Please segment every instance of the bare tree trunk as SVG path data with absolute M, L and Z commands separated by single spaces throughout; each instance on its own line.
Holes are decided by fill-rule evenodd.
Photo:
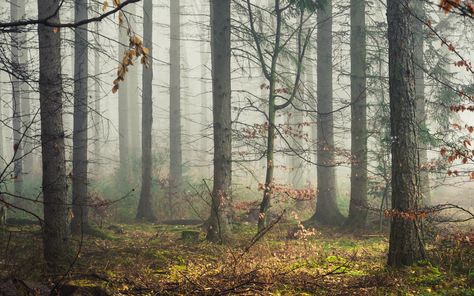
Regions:
M 410 265 L 424 258 L 424 249 L 422 244 L 418 218 L 413 220 L 404 216 L 412 214 L 416 211 L 421 201 L 421 197 L 419 193 L 420 185 L 418 141 L 418 128 L 416 116 L 416 104 L 414 50 L 414 30 L 409 8 L 409 0 L 388 0 L 387 7 L 389 51 L 389 77 L 392 149 L 392 209 L 394 213 L 392 218 L 388 259 L 388 265 L 395 266 Z
M 280 1 L 275 1 L 274 10 L 276 14 L 276 24 L 271 20 L 272 24 L 272 28 L 275 27 L 275 42 L 270 71 L 270 77 L 266 77 L 269 83 L 268 106 L 268 123 L 266 155 L 266 162 L 265 179 L 262 202 L 260 204 L 259 214 L 257 228 L 258 226 L 258 231 L 262 231 L 268 224 L 268 211 L 271 205 L 273 180 L 274 178 L 274 157 L 275 135 L 276 104 L 275 102 L 276 77 L 278 54 L 277 48 L 279 48 L 281 44 L 281 18 Z M 248 1 L 247 0 L 248 9 L 251 9 Z M 271 2 L 269 0 L 267 5 L 271 6 Z
M 23 132 L 21 102 L 21 87 L 22 83 L 20 79 L 12 76 L 12 100 L 13 112 L 12 119 L 13 135 L 14 165 L 14 194 L 17 196 L 22 196 L 23 190 L 23 147 L 22 138 Z M 19 56 L 20 55 L 21 41 L 19 34 L 12 34 L 12 46 L 11 50 L 13 67 L 15 68 L 17 73 L 22 73 L 23 71 Z M 11 20 L 15 21 L 20 19 L 20 13 L 19 8 L 22 4 L 12 1 L 10 4 Z
M 88 150 L 88 54 L 88 33 L 87 25 L 75 28 L 74 79 L 74 107 L 73 148 L 73 162 L 72 185 L 72 207 L 73 217 L 71 223 L 71 229 L 73 234 L 80 234 L 88 229 L 88 214 L 87 181 L 88 177 L 87 166 L 88 158 L 87 154 Z M 75 23 L 88 18 L 87 5 L 88 0 L 75 0 Z
M 67 188 L 65 164 L 64 135 L 62 116 L 62 98 L 63 92 L 61 72 L 61 65 L 60 34 L 53 31 L 51 27 L 38 24 L 40 69 L 39 80 L 41 119 L 41 131 L 43 178 L 42 182 L 44 206 L 44 256 L 49 268 L 54 269 L 61 267 L 61 263 L 67 258 L 68 250 L 67 201 Z M 54 13 L 59 9 L 60 0 L 38 0 L 38 18 L 43 19 L 48 17 L 51 22 L 56 23 L 60 21 L 58 15 Z
M 23 155 L 24 153 L 22 168 L 23 179 L 27 179 L 33 168 L 33 157 L 32 153 L 33 147 L 31 138 L 31 133 L 29 127 L 31 123 L 31 112 L 29 91 L 30 91 L 28 84 L 22 80 L 20 83 L 21 117 L 21 121 L 23 122 L 24 132 L 23 148 Z M 24 47 L 27 43 L 25 31 L 18 34 L 20 50 L 19 55 L 19 63 L 24 73 L 28 73 L 28 50 Z M 17 11 L 19 19 L 26 19 L 25 5 L 26 6 L 25 0 L 17 0 L 16 3 L 18 11 Z
M 183 122 L 182 133 L 182 141 L 183 160 L 183 164 L 187 164 L 193 161 L 193 146 L 191 141 L 193 133 L 192 129 L 191 120 L 190 96 L 191 92 L 190 88 L 191 86 L 189 76 L 189 72 L 188 53 L 185 45 L 183 45 L 181 53 L 182 53 L 182 61 L 183 65 L 182 70 L 182 81 L 181 85 L 182 105 L 182 118 Z
M 337 193 L 335 169 L 334 164 L 335 160 L 334 141 L 333 96 L 333 82 L 332 75 L 333 71 L 332 60 L 332 1 L 328 0 L 323 8 L 317 11 L 318 26 L 317 29 L 317 109 L 319 113 L 317 120 L 317 157 L 318 161 L 317 174 L 317 186 L 318 190 L 316 211 L 314 215 L 311 219 L 323 224 L 334 225 L 340 225 L 344 218 L 338 208 L 336 203 Z
M 207 81 L 208 77 L 207 72 L 208 74 L 207 67 L 209 59 L 208 46 L 208 39 L 210 39 L 208 25 L 209 18 L 210 17 L 206 16 L 207 10 L 205 9 L 206 5 L 203 5 L 203 9 L 201 12 L 202 16 L 203 14 L 201 28 L 202 26 L 202 39 L 200 45 L 201 73 L 200 89 L 201 93 L 201 123 L 202 127 L 201 138 L 201 145 L 200 149 L 202 154 L 201 157 L 201 162 L 203 166 L 206 166 L 205 172 L 202 175 L 208 177 L 209 171 L 207 166 L 209 162 L 209 152 L 208 154 L 209 145 L 208 134 L 209 132 L 207 128 L 209 125 L 209 106 L 210 108 L 209 99 Z M 209 1 L 206 1 L 207 6 L 210 7 Z
M 130 162 L 130 145 L 129 122 L 128 111 L 129 113 L 128 86 L 128 78 L 122 82 L 118 91 L 118 101 L 119 133 L 120 166 L 119 171 L 120 177 L 126 179 L 128 178 Z M 122 61 L 125 50 L 129 43 L 127 32 L 128 28 L 125 21 L 119 26 L 119 41 L 118 60 Z
M 351 175 L 351 194 L 348 220 L 346 222 L 347 226 L 355 229 L 359 229 L 365 227 L 367 216 L 367 139 L 368 135 L 367 130 L 367 122 L 366 75 L 366 37 L 365 14 L 365 1 L 355 0 L 351 0 L 351 104 Z
M 149 49 L 149 64 L 147 67 L 143 66 L 142 85 L 142 171 L 142 181 L 140 198 L 136 216 L 137 220 L 155 221 L 156 217 L 153 210 L 153 206 L 151 188 L 153 160 L 152 155 L 152 145 L 153 103 L 152 99 L 153 65 L 153 57 L 152 53 L 153 39 L 153 5 L 152 0 L 145 0 L 143 7 L 143 34 L 144 46 Z
M 139 103 L 138 74 L 138 67 L 129 67 L 129 72 L 127 75 L 129 85 L 128 90 L 129 112 L 129 124 L 130 146 L 130 153 L 133 161 L 137 161 L 137 158 L 140 154 L 140 124 L 139 107 Z M 125 7 L 128 14 L 127 18 L 130 22 L 130 26 L 134 27 L 138 24 L 136 20 L 136 4 L 132 4 Z
M 171 18 L 170 29 L 170 162 L 168 208 L 168 213 L 171 217 L 173 214 L 173 200 L 177 198 L 182 188 L 182 157 L 181 124 L 181 98 L 180 67 L 181 63 L 180 58 L 180 0 L 174 0 L 170 2 L 170 14 Z
M 99 77 L 100 73 L 100 55 L 98 50 L 94 50 L 94 73 L 95 77 L 94 84 L 94 95 L 95 109 L 93 115 L 93 120 L 95 135 L 94 150 L 95 170 L 95 174 L 98 175 L 100 174 L 100 158 L 101 150 L 100 152 L 101 140 L 101 128 L 100 124 L 101 104 Z M 99 22 L 95 22 L 95 31 L 96 45 L 97 49 L 100 45 Z
M 423 23 L 419 20 L 413 17 L 415 36 L 415 63 L 416 81 L 415 85 L 416 99 L 416 119 L 421 133 L 428 133 L 426 121 L 425 99 L 424 60 L 424 40 Z M 428 148 L 426 142 L 422 136 L 419 145 L 420 164 L 421 166 L 420 177 L 421 177 L 420 181 L 421 191 L 424 203 L 428 205 L 431 204 L 429 172 L 427 168 L 428 158 L 427 152 Z M 424 6 L 423 8 L 424 2 L 420 0 L 414 0 L 413 3 L 414 8 L 413 12 L 419 19 L 423 20 L 425 17 Z
M 212 193 L 211 213 L 207 233 L 207 240 L 214 242 L 225 242 L 229 229 L 228 214 L 231 198 L 231 181 L 232 157 L 231 153 L 232 147 L 231 142 L 232 138 L 231 117 L 231 0 L 211 0 L 211 44 L 212 66 L 213 112 L 214 148 L 214 185 Z

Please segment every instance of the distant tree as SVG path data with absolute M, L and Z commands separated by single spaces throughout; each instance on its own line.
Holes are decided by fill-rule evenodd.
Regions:
M 170 129 L 170 160 L 168 206 L 168 210 L 170 217 L 172 214 L 172 207 L 173 201 L 178 195 L 182 187 L 182 163 L 181 118 L 181 64 L 180 60 L 181 54 L 180 45 L 181 47 L 180 36 L 181 27 L 180 18 L 180 0 L 174 0 L 170 2 L 170 15 L 171 19 L 170 28 L 170 107 L 169 111 Z
M 223 243 L 227 239 L 229 224 L 228 218 L 231 195 L 232 157 L 232 152 L 231 87 L 231 0 L 211 0 L 211 40 L 212 74 L 213 113 L 214 149 L 214 171 L 212 197 L 210 218 L 208 224 L 207 241 Z
M 153 5 L 152 0 L 144 0 L 143 11 L 143 36 L 144 46 L 149 49 L 150 60 L 148 65 L 143 66 L 142 83 L 142 169 L 142 180 L 140 198 L 136 216 L 137 220 L 155 221 L 156 217 L 153 210 L 151 187 L 153 162 L 152 151 L 153 98 L 153 57 L 152 49 L 153 41 Z
M 132 158 L 134 161 L 140 154 L 140 131 L 139 100 L 138 75 L 138 71 L 139 67 L 130 67 L 127 75 L 128 91 L 128 111 L 129 135 L 130 153 L 129 158 Z M 138 25 L 136 11 L 136 4 L 131 4 L 133 5 L 128 5 L 125 9 L 127 13 L 127 22 L 129 27 L 133 28 Z
M 368 180 L 367 179 L 367 143 L 368 139 L 367 124 L 367 97 L 366 92 L 367 84 L 366 73 L 367 69 L 366 52 L 366 48 L 365 1 L 352 0 L 350 9 L 351 15 L 351 47 L 350 51 L 351 55 L 351 152 L 351 192 L 349 214 L 346 225 L 352 228 L 361 228 L 365 226 L 368 208 L 367 197 Z
M 121 84 L 118 90 L 118 116 L 119 124 L 118 128 L 119 132 L 119 154 L 120 164 L 119 173 L 122 178 L 126 178 L 128 176 L 130 165 L 130 141 L 129 118 L 129 102 L 128 81 L 124 80 Z M 128 32 L 129 28 L 123 16 L 119 22 L 119 40 L 118 60 L 122 62 L 126 49 L 128 48 L 129 42 Z M 124 12 L 120 11 L 119 14 L 123 15 Z
M 316 212 L 310 220 L 329 225 L 339 225 L 343 222 L 344 218 L 339 209 L 336 202 L 337 196 L 337 190 L 335 169 L 334 132 L 333 95 L 333 80 L 332 76 L 333 70 L 333 46 L 332 25 L 333 21 L 332 8 L 332 1 L 328 0 L 323 3 L 322 9 L 318 9 L 317 16 L 318 23 L 317 28 L 317 106 L 318 113 L 317 122 L 317 186 L 318 192 L 316 200 Z
M 88 65 L 89 61 L 88 48 L 88 29 L 86 25 L 75 28 L 74 47 L 74 107 L 73 118 L 74 122 L 73 131 L 73 158 L 72 181 L 72 209 L 73 217 L 71 221 L 71 229 L 73 234 L 80 234 L 88 229 L 88 224 L 88 157 L 88 98 Z M 75 3 L 75 22 L 77 22 L 88 19 L 88 0 L 77 0 Z
M 23 180 L 27 180 L 33 168 L 33 156 L 32 152 L 33 148 L 33 141 L 31 138 L 31 111 L 30 87 L 26 81 L 20 81 L 20 88 L 19 92 L 21 101 L 20 105 L 21 111 L 22 132 L 23 136 L 22 151 L 22 170 Z M 27 36 L 26 32 L 20 32 L 17 34 L 18 47 L 19 51 L 18 60 L 19 64 L 18 65 L 23 73 L 29 74 L 28 48 L 26 47 L 27 41 Z M 26 0 L 17 0 L 15 1 L 18 19 L 26 19 Z M 25 76 L 23 80 L 28 79 Z
M 428 133 L 427 128 L 427 112 L 426 114 L 425 80 L 424 76 L 426 72 L 424 58 L 424 42 L 424 26 L 423 22 L 425 18 L 424 0 L 414 0 L 412 3 L 412 13 L 416 16 L 412 18 L 414 29 L 415 61 L 416 81 L 415 85 L 416 99 L 416 114 L 417 124 L 420 131 L 420 135 Z M 419 143 L 420 164 L 421 168 L 420 173 L 420 187 L 423 198 L 424 204 L 430 204 L 431 202 L 430 185 L 429 172 L 426 168 L 428 161 L 428 149 L 425 137 L 421 136 Z
M 94 27 L 95 39 L 95 43 L 96 49 L 94 52 L 94 101 L 94 111 L 92 115 L 92 120 L 94 127 L 94 134 L 95 138 L 94 145 L 94 151 L 95 169 L 95 173 L 98 174 L 100 170 L 100 166 L 101 142 L 101 127 L 100 123 L 101 107 L 101 95 L 99 79 L 100 71 L 100 55 L 99 50 L 100 43 L 99 26 L 99 22 L 95 22 Z
M 38 24 L 39 44 L 39 59 L 40 63 L 39 76 L 39 86 L 40 100 L 42 156 L 43 178 L 42 185 L 44 205 L 44 243 L 43 250 L 45 259 L 49 267 L 54 270 L 60 268 L 68 254 L 67 202 L 67 189 L 65 161 L 64 133 L 62 119 L 63 101 L 62 103 L 63 90 L 61 72 L 60 34 L 56 30 L 44 24 Z M 60 0 L 38 0 L 38 19 L 47 19 L 54 23 L 59 23 L 58 11 L 60 6 Z
M 419 142 L 418 136 L 419 132 L 416 115 L 415 64 L 415 46 L 413 37 L 414 31 L 412 17 L 409 10 L 410 0 L 388 0 L 387 7 L 389 51 L 389 84 L 390 100 L 392 155 L 392 219 L 389 244 L 388 265 L 395 266 L 410 265 L 424 258 L 424 247 L 422 243 L 419 219 L 415 214 L 421 202 L 420 187 L 419 158 L 418 146 Z
M 205 175 L 209 173 L 207 166 L 210 161 L 209 153 L 208 150 L 210 146 L 209 135 L 208 137 L 209 131 L 208 127 L 210 122 L 209 116 L 210 100 L 208 82 L 209 76 L 208 63 L 210 59 L 209 51 L 210 33 L 208 21 L 209 19 L 209 10 L 210 4 L 208 5 L 209 1 L 208 0 L 202 5 L 200 31 L 201 37 L 200 47 L 201 73 L 200 85 L 201 108 L 201 138 L 200 142 L 201 158 L 202 164 L 206 166 Z
M 23 133 L 22 114 L 21 105 L 22 101 L 21 98 L 22 82 L 20 78 L 14 76 L 12 79 L 12 104 L 13 112 L 12 117 L 13 139 L 14 167 L 14 192 L 16 196 L 22 196 L 23 190 L 23 139 L 24 141 Z M 22 46 L 20 36 L 20 34 L 12 34 L 11 61 L 13 66 L 16 71 L 21 72 L 20 55 L 20 50 Z M 18 3 L 24 1 L 12 1 L 10 4 L 11 22 L 21 20 L 22 14 L 21 16 L 20 6 L 24 7 L 24 3 Z

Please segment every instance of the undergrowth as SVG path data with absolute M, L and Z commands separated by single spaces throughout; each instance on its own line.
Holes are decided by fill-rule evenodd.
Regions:
M 318 229 L 312 236 L 301 239 L 288 239 L 287 234 L 291 224 L 278 224 L 261 240 L 246 251 L 256 228 L 245 224 L 237 227 L 231 243 L 223 246 L 210 244 L 205 241 L 203 232 L 197 244 L 181 240 L 181 232 L 190 230 L 199 231 L 199 227 L 185 226 L 170 226 L 146 224 L 125 224 L 102 228 L 100 235 L 88 236 L 82 241 L 74 237 L 74 243 L 81 251 L 75 264 L 61 283 L 66 287 L 77 286 L 87 290 L 93 287 L 113 295 L 339 295 L 474 295 L 473 285 L 474 271 L 459 265 L 452 257 L 450 261 L 443 260 L 441 254 L 429 261 L 423 261 L 412 267 L 399 270 L 388 269 L 385 265 L 388 241 L 384 234 L 353 235 L 340 233 L 335 229 Z M 24 281 L 41 283 L 51 287 L 51 278 L 44 275 L 41 262 L 40 233 L 34 225 L 26 229 L 10 228 L 1 232 L 0 248 L 2 252 L 0 278 L 16 278 Z M 436 245 L 431 245 L 430 250 L 442 250 Z M 450 252 L 443 256 L 454 256 L 458 253 Z M 447 263 L 456 264 L 456 268 Z

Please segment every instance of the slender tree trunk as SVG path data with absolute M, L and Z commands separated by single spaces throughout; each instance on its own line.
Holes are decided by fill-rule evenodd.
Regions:
M 275 104 L 275 99 L 274 95 L 275 89 L 275 83 L 274 79 L 271 79 L 270 84 L 269 105 L 268 122 L 269 120 L 267 136 L 266 167 L 266 174 L 264 188 L 263 192 L 264 192 L 262 201 L 260 205 L 259 217 L 258 222 L 258 230 L 261 231 L 267 226 L 268 222 L 268 213 L 272 196 L 272 187 L 274 175 L 274 154 L 275 132 L 275 119 L 276 115 Z
M 211 212 L 207 234 L 207 240 L 214 242 L 225 242 L 228 232 L 228 214 L 231 198 L 231 171 L 232 167 L 231 142 L 232 138 L 231 117 L 231 0 L 211 0 L 211 43 L 212 65 L 213 112 L 214 148 L 214 175 L 213 179 L 214 183 L 212 194 Z
M 138 161 L 138 157 L 140 154 L 140 122 L 139 105 L 138 72 L 138 67 L 129 67 L 129 72 L 127 75 L 127 79 L 129 84 L 128 90 L 129 112 L 129 124 L 130 146 L 130 152 L 132 157 L 133 161 Z M 138 25 L 136 15 L 136 4 L 132 4 L 125 7 L 128 14 L 128 19 L 133 28 Z
M 351 0 L 351 104 L 351 153 L 352 157 L 351 164 L 351 194 L 348 220 L 346 222 L 347 226 L 355 229 L 364 227 L 366 222 L 367 214 L 367 139 L 367 125 L 366 110 L 367 106 L 366 93 L 366 37 L 365 14 L 365 1 L 355 0 Z
M 410 265 L 424 258 L 424 250 L 421 240 L 421 236 L 418 219 L 410 219 L 403 215 L 410 214 L 417 209 L 421 201 L 421 197 L 419 193 L 420 185 L 418 142 L 418 128 L 416 116 L 416 104 L 414 50 L 414 30 L 409 8 L 409 0 L 388 0 L 387 7 L 389 51 L 389 78 L 392 148 L 392 209 L 394 213 L 392 220 L 389 246 L 388 265 L 395 266 Z
M 50 268 L 54 270 L 60 267 L 62 262 L 67 258 L 68 250 L 67 203 L 67 188 L 65 164 L 64 135 L 62 116 L 62 98 L 63 92 L 61 72 L 61 65 L 60 34 L 53 31 L 51 27 L 38 24 L 39 44 L 39 55 L 40 65 L 39 80 L 41 128 L 43 180 L 42 184 L 44 205 L 44 257 Z M 58 15 L 54 13 L 59 9 L 60 0 L 38 0 L 38 18 L 43 19 L 48 17 L 52 23 L 60 22 Z
M 188 55 L 186 46 L 183 46 L 182 51 L 182 61 L 183 65 L 182 70 L 182 81 L 181 85 L 182 103 L 182 118 L 183 122 L 182 133 L 182 140 L 184 144 L 182 144 L 183 156 L 183 164 L 190 163 L 193 159 L 193 149 L 191 140 L 191 136 L 193 133 L 191 124 L 190 97 L 190 87 L 189 70 Z
M 94 95 L 95 109 L 93 115 L 93 120 L 95 135 L 94 149 L 95 169 L 95 174 L 98 175 L 100 174 L 100 158 L 101 150 L 100 152 L 101 140 L 101 128 L 100 124 L 101 104 L 99 77 L 100 73 L 100 55 L 98 50 L 94 50 L 94 73 L 95 77 L 94 84 Z M 95 22 L 95 29 L 96 47 L 100 47 L 99 22 Z
M 20 79 L 12 76 L 12 104 L 13 108 L 12 121 L 13 132 L 14 170 L 14 192 L 16 196 L 22 196 L 23 188 L 23 132 L 21 102 L 21 87 L 22 83 Z M 12 34 L 12 46 L 11 50 L 13 67 L 15 68 L 17 73 L 22 73 L 23 69 L 19 57 L 20 53 L 21 41 L 19 34 Z M 22 4 L 15 1 L 10 2 L 11 16 L 11 20 L 15 21 L 20 19 L 20 8 Z
M 262 231 L 268 225 L 268 212 L 271 204 L 274 173 L 274 157 L 275 135 L 275 126 L 276 112 L 275 93 L 277 76 L 276 76 L 278 56 L 279 50 L 274 50 L 270 70 L 269 88 L 268 103 L 268 128 L 267 137 L 266 160 L 266 171 L 262 202 L 260 205 L 258 221 L 258 231 Z M 274 48 L 276 49 L 280 48 L 281 36 L 281 21 L 280 1 L 275 1 L 274 11 L 277 13 L 276 18 L 277 20 L 275 32 L 275 43 Z M 273 22 L 271 27 L 274 27 Z
M 265 151 L 262 146 L 262 151 L 258 151 L 258 153 L 263 153 L 258 163 L 258 169 L 257 174 L 265 173 L 267 167 L 266 150 Z M 260 87 L 260 98 L 262 102 L 261 106 L 262 110 L 268 110 L 268 104 L 265 104 L 269 97 L 266 92 L 266 87 Z M 268 81 L 265 76 L 263 70 L 259 69 L 260 74 L 259 79 L 260 77 L 260 86 L 267 86 Z M 264 24 L 265 21 L 262 18 L 258 23 L 259 32 L 263 32 Z M 271 9 L 273 0 L 267 0 L 264 7 L 267 9 Z M 265 123 L 267 119 L 265 114 L 261 114 L 258 118 L 258 120 L 262 120 Z M 275 20 L 271 19 L 271 26 L 274 30 L 274 21 Z
M 415 35 L 415 69 L 416 81 L 415 85 L 416 99 L 416 119 L 421 133 L 428 133 L 426 121 L 427 113 L 426 115 L 425 101 L 424 58 L 424 39 L 423 24 L 419 19 L 424 20 L 425 16 L 424 9 L 424 2 L 421 0 L 414 0 L 413 3 L 414 8 L 413 13 L 420 19 L 413 18 Z M 431 204 L 429 172 L 427 168 L 428 158 L 427 153 L 428 149 L 425 137 L 421 137 L 419 144 L 420 166 L 421 166 L 420 177 L 420 185 L 424 203 L 428 205 Z
M 180 0 L 174 0 L 170 2 L 170 13 L 171 17 L 170 30 L 170 112 L 170 163 L 168 207 L 168 212 L 171 217 L 173 214 L 173 200 L 177 198 L 182 188 L 182 158 L 181 123 L 181 90 L 180 67 L 181 63 L 180 58 Z
M 88 189 L 87 180 L 88 176 L 87 168 L 88 156 L 87 158 L 88 146 L 88 50 L 88 33 L 86 24 L 75 29 L 74 78 L 74 108 L 73 147 L 72 200 L 72 207 L 73 217 L 71 223 L 71 229 L 73 234 L 79 234 L 87 230 L 88 226 L 88 202 L 87 193 Z M 88 0 L 75 0 L 75 23 L 88 18 L 87 5 Z
M 153 206 L 151 188 L 153 160 L 152 155 L 152 143 L 153 103 L 152 99 L 153 65 L 152 47 L 153 43 L 153 5 L 152 0 L 145 0 L 143 7 L 143 34 L 144 46 L 148 48 L 150 52 L 149 64 L 147 67 L 143 66 L 142 85 L 142 170 L 142 184 L 140 198 L 136 217 L 138 220 L 155 221 L 156 217 L 153 210 Z
M 119 173 L 120 177 L 124 179 L 128 179 L 130 162 L 130 145 L 129 122 L 129 118 L 128 114 L 129 110 L 128 89 L 128 74 L 126 79 L 121 83 L 118 92 L 118 101 L 119 133 L 120 166 Z M 122 62 L 125 50 L 129 43 L 128 35 L 127 32 L 128 28 L 125 21 L 119 26 L 119 41 L 118 60 Z
M 317 145 L 314 144 L 317 143 L 317 123 L 316 125 L 317 118 L 315 114 L 309 114 L 311 122 L 310 130 L 311 140 L 311 149 L 310 147 L 311 154 L 311 158 L 314 163 L 317 163 Z M 308 70 L 307 81 L 308 85 L 309 83 L 308 89 L 312 94 L 316 93 L 317 86 L 315 76 L 313 70 L 312 63 Z M 311 58 L 315 58 L 314 56 L 314 52 L 308 48 L 308 54 Z M 311 175 L 311 177 L 316 176 L 317 166 L 316 166 L 314 171 Z M 310 101 L 316 105 L 316 101 L 314 99 Z M 314 94 L 312 97 L 314 98 Z
M 318 10 L 317 15 L 318 22 L 317 33 L 317 109 L 319 113 L 317 120 L 317 157 L 318 161 L 317 174 L 317 187 L 318 191 L 317 200 L 316 211 L 311 220 L 324 224 L 333 225 L 340 225 L 344 218 L 338 208 L 336 203 L 337 193 L 335 169 L 334 165 L 335 161 L 334 140 L 333 97 L 332 72 L 333 74 L 332 57 L 332 1 L 328 0 L 323 8 Z
M 20 83 L 21 117 L 22 125 L 24 127 L 23 151 L 22 169 L 23 179 L 26 180 L 30 174 L 33 168 L 33 156 L 32 152 L 33 148 L 30 128 L 28 128 L 31 124 L 31 112 L 29 91 L 30 91 L 28 84 L 22 80 Z M 19 63 L 24 73 L 28 73 L 28 50 L 24 47 L 27 43 L 26 37 L 26 33 L 24 32 L 18 34 L 20 51 L 19 54 Z M 25 5 L 26 6 L 25 0 L 17 0 L 16 3 L 18 11 L 17 11 L 19 19 L 26 19 Z
M 208 136 L 209 130 L 208 131 L 209 121 L 209 100 L 207 80 L 208 78 L 208 72 L 207 67 L 209 60 L 208 46 L 208 41 L 206 41 L 210 39 L 208 26 L 209 16 L 206 16 L 207 10 L 205 9 L 206 5 L 204 5 L 201 14 L 203 15 L 201 28 L 202 32 L 202 39 L 200 45 L 201 73 L 200 89 L 201 93 L 201 109 L 202 107 L 201 118 L 202 131 L 201 134 L 201 161 L 202 165 L 206 168 L 202 176 L 208 176 L 209 171 L 207 166 L 209 162 L 209 155 L 208 150 L 210 145 L 209 144 Z M 208 7 L 211 5 L 209 3 Z

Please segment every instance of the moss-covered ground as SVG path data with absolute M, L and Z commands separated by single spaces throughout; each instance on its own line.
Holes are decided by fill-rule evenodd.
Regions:
M 105 293 L 112 295 L 474 295 L 474 267 L 461 270 L 438 263 L 423 261 L 412 267 L 396 270 L 387 268 L 385 264 L 388 245 L 388 240 L 385 234 L 368 234 L 354 235 L 338 229 L 318 229 L 314 234 L 302 239 L 288 239 L 290 225 L 278 224 L 263 238 L 246 250 L 256 231 L 255 227 L 247 225 L 236 226 L 233 238 L 228 245 L 214 245 L 206 242 L 202 232 L 198 243 L 181 240 L 181 232 L 189 229 L 200 231 L 198 227 L 143 224 L 117 225 L 98 230 L 92 235 L 73 238 L 77 257 L 66 276 L 47 276 L 41 260 L 41 239 L 39 230 L 31 226 L 22 229 L 10 227 L 0 233 L 0 279 L 13 278 L 20 279 L 26 283 L 41 283 L 49 288 L 56 283 L 81 287 L 99 287 Z M 75 294 L 98 293 L 85 289 Z

